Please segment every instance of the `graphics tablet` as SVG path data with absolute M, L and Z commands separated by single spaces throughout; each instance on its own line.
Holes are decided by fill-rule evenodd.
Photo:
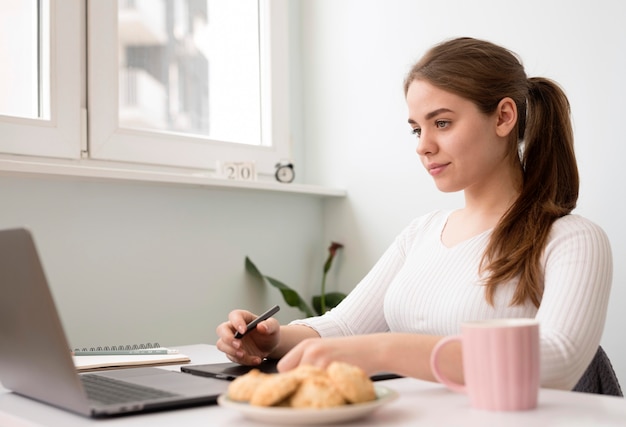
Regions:
M 256 368 L 265 373 L 278 373 L 276 366 L 278 361 L 277 359 L 267 359 L 259 365 L 255 366 L 247 366 L 234 363 L 225 363 L 194 365 L 186 365 L 181 367 L 181 371 L 185 373 L 231 381 L 238 377 L 247 373 L 251 370 Z M 398 375 L 393 373 L 384 372 L 375 374 L 370 377 L 373 381 L 385 380 L 397 378 L 402 378 Z

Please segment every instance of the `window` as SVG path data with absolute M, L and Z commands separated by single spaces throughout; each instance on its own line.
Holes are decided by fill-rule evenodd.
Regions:
M 17 45 L 0 44 L 0 60 L 16 67 L 2 71 L 4 84 L 22 92 L 0 105 L 0 131 L 9 136 L 0 141 L 0 153 L 71 159 L 83 165 L 90 163 L 154 168 L 169 167 L 213 170 L 217 161 L 255 161 L 258 173 L 273 175 L 277 161 L 290 158 L 287 83 L 287 0 L 3 0 L 0 10 L 0 36 L 2 40 L 13 40 Z M 25 23 L 18 25 L 10 13 L 18 4 Z M 24 78 L 20 84 L 6 74 L 10 72 Z M 12 61 L 18 50 L 22 65 Z
M 80 69 L 80 19 L 79 8 L 71 1 L 35 0 L 3 0 L 0 4 L 0 60 L 3 65 L 0 70 L 0 131 L 3 136 L 0 140 L 0 152 L 12 154 L 76 159 L 80 157 L 81 144 L 80 99 L 81 88 Z M 63 22 L 58 21 L 62 16 Z
M 218 161 L 256 161 L 258 171 L 273 175 L 275 162 L 289 157 L 287 131 L 285 75 L 279 64 L 285 64 L 286 47 L 279 44 L 285 43 L 286 19 L 285 3 L 274 0 L 120 0 L 116 6 L 113 1 L 89 1 L 89 73 L 88 77 L 89 123 L 89 156 L 95 159 L 213 169 Z
M 49 52 L 48 33 L 49 12 L 47 2 L 11 0 L 5 0 L 0 17 L 0 61 L 3 65 L 0 71 L 0 91 L 3 95 L 0 99 L 0 114 L 15 117 L 49 119 Z

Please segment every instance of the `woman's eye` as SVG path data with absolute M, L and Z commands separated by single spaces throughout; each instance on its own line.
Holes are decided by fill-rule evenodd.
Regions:
M 440 129 L 445 128 L 450 124 L 450 122 L 442 120 L 439 120 L 435 122 L 436 126 L 436 127 Z
M 411 133 L 414 135 L 418 138 L 421 136 L 421 129 L 419 128 L 413 128 Z

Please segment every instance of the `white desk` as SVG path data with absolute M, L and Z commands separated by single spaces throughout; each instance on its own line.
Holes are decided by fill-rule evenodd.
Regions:
M 539 404 L 536 410 L 520 412 L 488 412 L 471 409 L 466 396 L 449 391 L 439 384 L 405 378 L 380 382 L 386 386 L 399 392 L 400 398 L 380 408 L 368 417 L 341 426 L 351 425 L 408 426 L 519 427 L 539 427 L 626 426 L 626 399 L 615 397 L 542 389 L 539 398 Z M 103 420 L 92 420 L 15 395 L 0 386 L 0 426 L 24 427 L 51 426 L 71 427 L 76 426 L 169 426 L 257 426 L 264 425 L 246 419 L 236 411 L 216 406 L 208 406 Z M 228 360 L 212 345 L 192 345 L 178 348 L 190 357 L 194 364 L 223 362 Z M 163 368 L 178 370 L 177 366 Z

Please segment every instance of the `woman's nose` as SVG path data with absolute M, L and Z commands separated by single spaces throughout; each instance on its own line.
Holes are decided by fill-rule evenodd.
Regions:
M 418 143 L 416 149 L 417 154 L 421 156 L 432 154 L 436 149 L 436 145 L 433 140 L 428 134 L 423 131 L 418 139 Z

